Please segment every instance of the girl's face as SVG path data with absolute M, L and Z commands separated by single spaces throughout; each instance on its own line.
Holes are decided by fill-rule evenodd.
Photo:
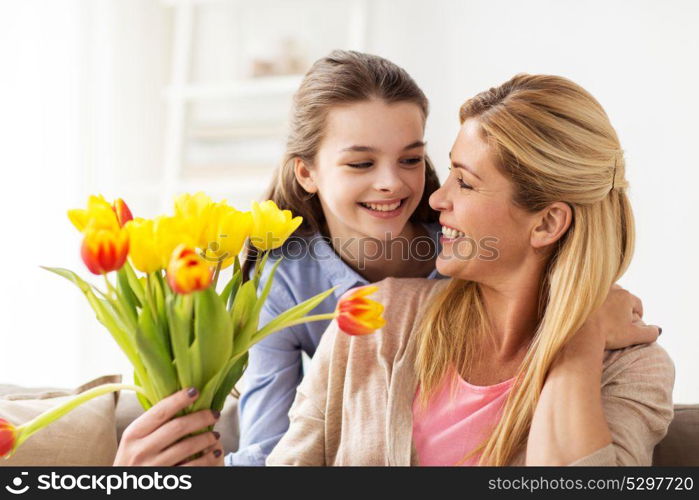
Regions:
M 370 100 L 332 108 L 328 114 L 323 138 L 313 165 L 309 167 L 297 159 L 296 168 L 297 179 L 308 192 L 316 192 L 323 208 L 331 236 L 335 238 L 368 237 L 386 240 L 400 235 L 423 195 L 425 176 L 424 118 L 419 107 L 412 103 L 387 103 L 381 100 Z
M 446 181 L 430 198 L 430 205 L 439 212 L 443 235 L 441 251 L 437 259 L 436 266 L 439 272 L 444 275 L 493 285 L 516 278 L 523 268 L 522 264 L 531 253 L 530 236 L 536 217 L 512 203 L 513 183 L 497 169 L 491 148 L 482 136 L 480 126 L 475 119 L 464 121 L 450 153 L 450 174 Z

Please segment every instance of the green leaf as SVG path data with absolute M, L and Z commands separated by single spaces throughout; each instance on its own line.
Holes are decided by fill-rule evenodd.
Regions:
M 232 302 L 231 297 L 234 297 L 237 292 L 240 285 L 242 275 L 240 271 L 236 271 L 228 282 L 223 290 L 220 295 L 222 302 L 227 305 L 227 309 L 229 309 Z
M 174 356 L 174 363 L 180 385 L 183 388 L 195 385 L 194 383 L 189 349 L 192 335 L 193 296 L 189 295 L 173 295 L 168 297 L 166 306 L 169 324 L 170 340 Z
M 191 364 L 194 382 L 200 387 L 208 382 L 226 363 L 231 357 L 233 346 L 233 329 L 231 319 L 223 303 L 212 286 L 199 292 L 194 292 L 194 339 L 190 347 Z
M 150 306 L 146 303 L 139 319 L 139 324 L 134 334 L 135 342 L 154 388 L 157 393 L 156 401 L 162 399 L 173 393 L 178 389 L 177 382 L 177 375 L 174 368 L 168 346 L 166 346 L 150 311 Z
M 125 311 L 130 317 L 130 321 L 133 323 L 137 323 L 138 313 L 137 307 L 139 303 L 138 299 L 132 290 L 125 271 L 123 267 L 117 273 L 117 286 L 116 288 L 119 302 L 122 304 Z
M 215 397 L 218 393 L 223 383 L 241 358 L 241 356 L 235 356 L 227 361 L 211 379 L 206 383 L 199 396 L 193 405 L 192 411 L 197 411 L 201 409 L 209 408 L 218 409 L 212 405 Z
M 141 308 L 144 301 L 144 294 L 145 294 L 143 285 L 135 273 L 135 271 L 127 259 L 125 264 L 122 268 L 126 276 L 133 294 L 137 297 L 137 306 Z
M 138 400 L 143 408 L 146 411 L 152 407 L 152 406 L 149 400 L 141 394 L 140 393 L 136 393 Z M 143 387 L 140 380 L 139 379 L 137 371 L 134 371 L 133 378 L 134 376 L 134 381 L 135 385 Z
M 246 351 L 230 368 L 218 387 L 211 404 L 211 409 L 221 410 L 225 403 L 225 399 L 232 390 L 241 377 L 247 364 L 248 358 L 248 352 Z
M 65 278 L 72 282 L 81 289 L 82 292 L 85 293 L 92 289 L 92 285 L 86 282 L 75 273 L 69 270 L 62 268 L 52 268 L 43 266 L 39 266 L 42 268 Z
M 286 324 L 303 317 L 329 296 L 330 296 L 336 287 L 334 287 L 312 297 L 301 303 L 285 311 L 270 321 L 254 335 L 250 346 L 258 342 L 268 335 L 284 328 Z
M 258 327 L 259 321 L 259 315 L 272 287 L 276 270 L 283 260 L 280 258 L 274 264 L 259 298 L 257 298 L 251 305 L 247 305 L 247 317 L 244 323 L 236 331 L 234 345 L 235 349 L 233 353 L 238 354 L 248 350 L 253 336 Z

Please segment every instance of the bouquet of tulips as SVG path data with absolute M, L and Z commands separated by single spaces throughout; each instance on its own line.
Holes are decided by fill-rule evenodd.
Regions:
M 224 201 L 214 202 L 203 193 L 179 196 L 174 202 L 174 214 L 153 219 L 133 218 L 129 207 L 119 198 L 112 205 L 100 196 L 90 196 L 86 209 L 69 210 L 69 219 L 82 234 L 81 257 L 90 272 L 103 276 L 105 288 L 101 290 L 67 269 L 45 268 L 73 282 L 85 296 L 100 322 L 105 326 L 133 366 L 134 385 L 108 384 L 94 388 L 20 426 L 0 420 L 0 456 L 9 456 L 32 434 L 87 400 L 110 391 L 128 389 L 136 391 L 144 410 L 182 388 L 195 387 L 201 395 L 185 413 L 208 408 L 220 411 L 246 366 L 249 348 L 264 337 L 289 326 L 306 322 L 336 318 L 341 329 L 351 335 L 369 334 L 383 325 L 382 306 L 366 297 L 375 288 L 365 287 L 347 292 L 340 300 L 334 313 L 311 316 L 306 315 L 333 292 L 331 288 L 291 308 L 261 327 L 258 323 L 260 313 L 272 285 L 275 271 L 282 259 L 275 262 L 262 289 L 258 291 L 261 275 L 271 250 L 280 246 L 300 225 L 302 217 L 292 217 L 291 211 L 279 209 L 273 201 L 253 202 L 251 212 L 238 211 Z M 249 280 L 243 278 L 238 256 L 247 239 L 262 255 Z M 227 268 L 233 269 L 220 293 L 216 284 Z

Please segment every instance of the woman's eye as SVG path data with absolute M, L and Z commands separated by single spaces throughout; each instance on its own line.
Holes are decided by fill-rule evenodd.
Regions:
M 459 188 L 472 190 L 473 188 L 472 186 L 464 182 L 461 178 L 457 178 L 457 181 L 460 187 Z
M 348 163 L 347 166 L 354 168 L 361 169 L 365 169 L 370 167 L 374 164 L 371 162 L 360 162 L 358 163 Z

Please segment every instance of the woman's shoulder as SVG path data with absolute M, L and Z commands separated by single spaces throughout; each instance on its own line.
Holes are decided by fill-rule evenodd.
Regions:
M 616 386 L 627 383 L 629 388 L 635 387 L 640 391 L 649 391 L 661 389 L 671 392 L 674 384 L 675 372 L 674 363 L 664 348 L 657 343 L 641 344 L 621 349 L 606 351 L 603 364 L 603 370 L 602 383 L 603 387 L 612 384 Z
M 423 305 L 441 291 L 451 281 L 447 279 L 439 280 L 424 278 L 401 278 L 389 277 L 374 284 L 378 287 L 377 296 L 387 309 L 387 314 L 400 312 L 401 308 L 412 305 Z

